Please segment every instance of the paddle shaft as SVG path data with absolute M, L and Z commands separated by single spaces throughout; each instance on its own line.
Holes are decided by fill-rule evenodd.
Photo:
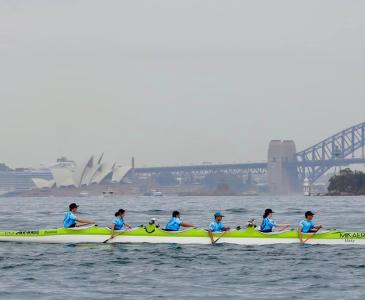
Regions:
M 125 233 L 126 231 L 130 231 L 131 228 L 127 228 L 127 229 L 123 231 L 119 234 L 114 235 L 114 236 L 109 238 L 102 242 L 105 243 L 106 243 L 114 238 L 114 237 L 122 235 L 122 233 Z
M 226 231 L 222 233 L 213 243 L 214 244 L 218 242 L 228 231 Z M 214 241 L 214 238 L 213 239 Z
M 306 239 L 303 241 L 303 244 L 307 242 L 307 241 L 311 239 L 318 233 L 321 228 L 319 228 L 319 229 Z
M 111 237 L 106 240 L 102 242 L 104 243 L 106 243 L 115 237 Z

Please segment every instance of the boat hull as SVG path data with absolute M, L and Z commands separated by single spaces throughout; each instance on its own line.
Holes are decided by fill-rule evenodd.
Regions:
M 12 231 L 0 232 L 0 242 L 53 243 L 69 244 L 88 243 L 103 243 L 108 239 L 107 243 L 149 243 L 200 244 L 211 244 L 207 231 L 200 229 L 192 229 L 176 232 L 169 232 L 153 227 L 143 227 L 135 228 L 129 231 L 124 231 L 116 232 L 116 236 L 112 239 L 108 241 L 111 232 L 109 228 L 93 227 L 70 229 L 63 228 L 33 231 Z M 222 243 L 242 245 L 258 245 L 299 243 L 298 233 L 293 230 L 284 232 L 264 234 L 252 228 L 244 230 L 235 230 L 225 233 L 214 233 L 215 240 L 219 238 L 218 243 Z M 345 245 L 365 245 L 365 233 L 354 232 L 327 231 L 314 234 L 304 234 L 303 238 L 307 239 L 306 244 Z

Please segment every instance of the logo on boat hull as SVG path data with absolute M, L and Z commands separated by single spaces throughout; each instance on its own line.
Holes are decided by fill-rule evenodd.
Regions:
M 38 235 L 39 233 L 39 231 L 20 231 L 16 232 L 16 235 Z
M 365 239 L 365 233 L 340 233 L 340 238 L 343 239 L 351 240 L 356 239 Z

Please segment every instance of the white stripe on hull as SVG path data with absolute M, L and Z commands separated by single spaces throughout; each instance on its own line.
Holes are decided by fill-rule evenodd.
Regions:
M 101 243 L 109 238 L 108 236 L 102 235 L 56 235 L 54 236 L 36 236 L 32 237 L 16 236 L 0 236 L 0 241 L 17 242 L 56 243 L 68 243 L 72 244 L 81 243 Z M 211 244 L 209 237 L 173 237 L 151 236 L 118 236 L 107 242 L 110 243 L 163 243 L 188 244 Z M 281 244 L 288 244 L 299 243 L 298 239 L 290 238 L 222 238 L 216 243 L 223 243 L 243 245 L 258 245 Z M 365 239 L 350 240 L 340 239 L 310 239 L 305 244 L 309 244 L 344 245 L 344 244 L 357 245 L 365 245 Z
M 37 236 L 31 237 L 19 236 L 13 236 L 9 237 L 5 236 L 0 236 L 0 241 L 17 242 L 26 242 L 47 243 L 66 243 L 64 244 L 71 243 L 69 244 L 78 243 L 101 243 L 106 240 L 109 236 L 97 235 L 56 235 L 54 236 Z

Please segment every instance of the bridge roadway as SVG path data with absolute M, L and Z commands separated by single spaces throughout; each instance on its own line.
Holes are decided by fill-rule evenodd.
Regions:
M 137 168 L 134 169 L 135 173 L 140 174 L 147 174 L 170 173 L 188 173 L 186 172 L 195 173 L 199 173 L 222 172 L 230 172 L 235 173 L 238 171 L 249 171 L 253 173 L 260 174 L 266 173 L 267 167 L 267 163 L 263 162 L 261 163 L 248 163 L 226 164 L 206 164 L 198 165 L 176 166 L 157 167 Z
M 137 174 L 148 174 L 171 173 L 205 173 L 224 172 L 228 173 L 249 172 L 255 174 L 263 174 L 267 172 L 268 163 L 262 162 L 257 163 L 246 163 L 224 164 L 191 165 L 183 166 L 150 167 L 142 168 L 135 168 L 134 171 Z M 365 158 L 350 158 L 346 159 L 340 159 L 301 161 L 295 162 L 283 163 L 284 166 L 310 167 L 343 166 L 347 166 L 353 164 L 365 164 Z

